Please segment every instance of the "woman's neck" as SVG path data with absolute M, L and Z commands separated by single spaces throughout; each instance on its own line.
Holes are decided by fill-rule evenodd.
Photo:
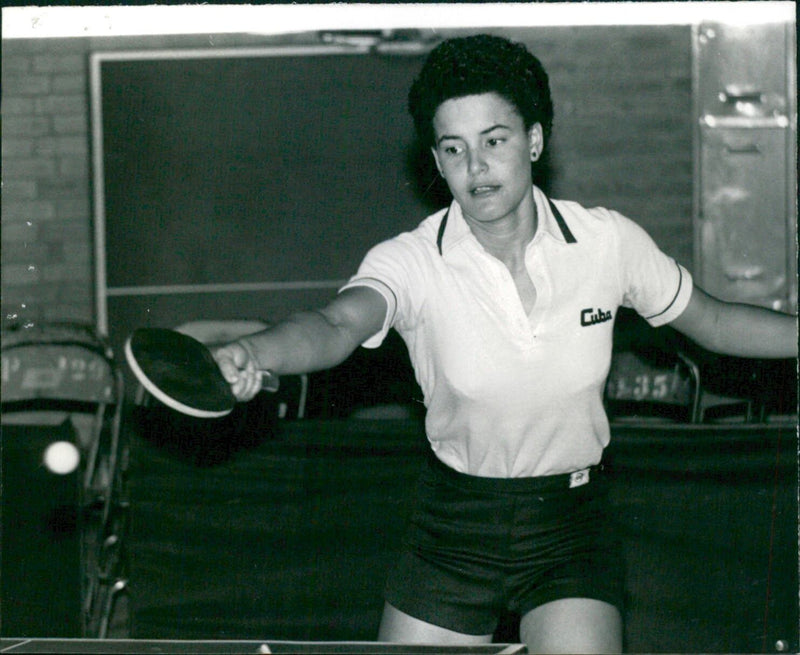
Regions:
M 465 216 L 470 229 L 483 248 L 490 254 L 504 263 L 511 269 L 524 262 L 524 254 L 528 245 L 535 235 L 538 224 L 538 219 L 535 202 L 531 202 L 517 208 L 515 212 L 495 221 L 489 222 L 484 222 L 472 220 Z

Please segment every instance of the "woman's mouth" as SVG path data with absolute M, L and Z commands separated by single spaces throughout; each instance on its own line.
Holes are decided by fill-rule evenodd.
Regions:
M 477 197 L 488 195 L 494 193 L 500 189 L 500 185 L 481 185 L 470 188 L 470 195 Z

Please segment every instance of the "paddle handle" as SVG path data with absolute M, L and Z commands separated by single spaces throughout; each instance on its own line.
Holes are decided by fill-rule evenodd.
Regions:
M 280 377 L 268 370 L 261 370 L 259 371 L 261 378 L 261 386 L 262 390 L 273 392 L 277 392 L 279 388 Z

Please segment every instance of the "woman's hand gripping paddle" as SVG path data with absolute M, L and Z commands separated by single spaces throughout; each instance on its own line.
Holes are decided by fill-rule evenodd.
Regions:
M 168 407 L 186 415 L 201 418 L 213 418 L 222 417 L 230 413 L 236 404 L 236 399 L 229 384 L 223 376 L 213 356 L 206 346 L 192 337 L 173 330 L 158 328 L 140 328 L 135 330 L 127 340 L 124 348 L 127 361 L 136 378 L 151 395 Z M 268 371 L 262 371 L 262 389 L 277 392 L 279 379 Z

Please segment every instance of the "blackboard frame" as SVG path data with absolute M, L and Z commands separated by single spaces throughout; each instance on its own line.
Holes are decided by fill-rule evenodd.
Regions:
M 198 303 L 210 303 L 221 294 L 266 295 L 308 293 L 309 297 L 318 298 L 321 292 L 333 293 L 354 270 L 365 247 L 417 223 L 432 209 L 416 197 L 397 209 L 397 198 L 387 201 L 392 204 L 392 211 L 402 218 L 384 217 L 386 224 L 364 238 L 356 257 L 348 256 L 348 267 L 336 266 L 338 275 L 326 276 L 319 275 L 296 279 L 286 277 L 255 279 L 219 279 L 219 272 L 203 272 L 209 279 L 198 281 L 177 279 L 167 284 L 154 284 L 152 280 L 115 282 L 111 262 L 118 263 L 119 244 L 109 237 L 109 181 L 121 177 L 109 158 L 106 124 L 108 111 L 104 103 L 108 90 L 109 67 L 118 63 L 141 62 L 152 65 L 162 62 L 216 62 L 240 60 L 281 61 L 345 61 L 353 57 L 360 57 L 359 67 L 369 58 L 376 62 L 394 61 L 421 62 L 422 51 L 406 56 L 373 55 L 369 45 L 321 45 L 281 45 L 257 47 L 192 48 L 137 51 L 97 52 L 90 55 L 91 118 L 96 310 L 98 329 L 105 334 L 114 333 L 114 328 L 109 316 L 109 304 L 118 301 L 135 303 L 151 297 L 156 305 L 166 297 L 174 297 L 181 302 L 189 299 L 196 312 Z M 402 150 L 387 155 L 387 161 L 400 161 L 396 165 L 404 168 L 403 174 L 413 176 L 414 156 L 413 135 L 408 118 L 408 139 L 398 138 L 397 132 L 383 138 L 383 142 L 394 140 Z M 147 238 L 134 243 L 133 252 L 127 257 L 147 257 L 151 248 Z M 405 88 L 392 111 L 405 114 Z M 401 180 L 395 171 L 397 182 L 410 188 L 401 191 L 407 194 L 418 194 L 409 180 Z M 126 221 L 137 230 L 138 219 Z M 380 182 L 367 182 L 380 187 Z M 138 146 L 142 141 L 131 141 Z M 130 310 L 121 312 L 130 316 Z M 159 241 L 157 234 L 152 240 Z

